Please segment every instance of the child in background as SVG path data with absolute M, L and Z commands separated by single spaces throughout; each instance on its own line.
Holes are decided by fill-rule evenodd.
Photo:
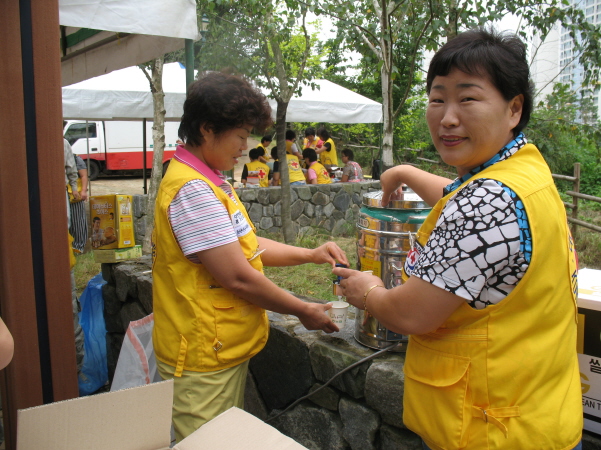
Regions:
M 249 151 L 249 157 L 251 162 L 245 164 L 241 177 L 241 181 L 246 187 L 247 184 L 256 185 L 260 187 L 269 187 L 269 181 L 268 177 L 270 170 L 267 165 L 259 160 L 260 154 L 260 148 L 255 148 Z
M 317 161 L 317 155 L 315 150 L 311 148 L 307 148 L 303 150 L 303 157 L 306 163 L 308 168 L 307 173 L 307 184 L 330 184 L 331 180 L 327 170 L 324 166 Z

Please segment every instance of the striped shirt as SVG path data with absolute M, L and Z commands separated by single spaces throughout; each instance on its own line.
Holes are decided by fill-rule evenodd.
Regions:
M 200 179 L 195 179 L 186 183 L 177 193 L 169 206 L 168 211 L 169 220 L 176 239 L 183 253 L 191 262 L 201 263 L 195 253 L 239 241 L 227 209 L 215 195 L 208 183 Z M 200 161 L 180 146 L 175 156 L 177 160 L 194 168 L 202 173 L 198 166 Z M 230 184 L 221 177 L 219 186 L 235 201 Z M 211 173 L 212 182 L 215 178 L 215 174 Z M 180 147 L 184 152 L 180 151 Z

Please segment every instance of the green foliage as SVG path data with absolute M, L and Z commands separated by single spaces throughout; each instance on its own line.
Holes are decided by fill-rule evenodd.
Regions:
M 299 266 L 283 267 L 264 267 L 265 275 L 277 285 L 298 295 L 307 296 L 329 301 L 338 300 L 332 293 L 332 282 L 335 278 L 331 272 L 331 267 L 327 265 L 304 264 Z M 293 245 L 305 248 L 315 248 L 330 240 L 336 242 L 346 253 L 352 268 L 356 268 L 356 241 L 354 223 L 350 228 L 353 234 L 347 237 L 332 237 L 318 230 L 313 234 L 307 234 L 299 236 Z M 261 235 L 280 242 L 284 241 L 281 235 L 277 234 L 258 233 Z
M 539 103 L 533 112 L 529 125 L 525 131 L 529 140 L 538 146 L 554 174 L 573 175 L 574 163 L 581 162 L 581 191 L 590 195 L 596 195 L 601 192 L 599 188 L 601 184 L 601 161 L 600 157 L 601 131 L 597 122 L 595 113 L 585 99 L 579 99 L 577 93 L 573 92 L 567 84 L 556 84 L 552 94 Z M 584 113 L 593 124 L 580 123 Z

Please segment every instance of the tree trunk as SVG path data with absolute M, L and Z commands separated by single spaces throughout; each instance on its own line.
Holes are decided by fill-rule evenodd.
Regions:
M 162 85 L 162 79 L 164 58 L 161 57 L 154 60 L 152 64 L 151 85 L 151 90 L 153 97 L 154 114 L 153 115 L 153 157 L 152 172 L 149 189 L 147 197 L 145 223 L 145 236 L 143 246 L 143 253 L 151 253 L 151 241 L 154 224 L 154 208 L 158 190 L 162 177 L 163 161 L 163 157 L 165 145 L 165 133 L 164 131 L 165 119 L 164 93 Z
M 278 99 L 276 113 L 276 136 L 281 184 L 281 210 L 282 230 L 285 243 L 294 244 L 296 237 L 291 217 L 291 203 L 290 180 L 286 155 L 286 143 L 285 139 L 286 129 L 286 113 L 289 102 L 284 102 Z
M 382 172 L 394 165 L 393 156 L 394 116 L 394 107 L 392 93 L 392 70 L 393 66 L 392 47 L 392 42 L 386 37 L 390 31 L 390 20 L 388 2 L 382 2 L 381 11 L 380 24 L 382 31 L 382 36 L 380 39 L 382 63 L 381 72 L 383 119 L 382 161 Z

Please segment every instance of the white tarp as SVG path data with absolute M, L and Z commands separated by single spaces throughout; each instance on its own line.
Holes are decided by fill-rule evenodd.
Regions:
M 186 39 L 198 39 L 196 4 L 193 0 L 59 0 L 59 11 L 60 25 L 65 27 L 68 45 L 66 52 L 61 58 L 62 86 L 68 85 L 130 66 L 147 62 L 159 56 L 184 47 Z M 88 30 L 101 30 L 97 34 L 89 35 L 81 32 Z
M 196 4 L 195 0 L 59 0 L 59 20 L 61 25 L 99 30 L 179 38 L 198 39 Z
M 139 67 L 129 67 L 69 86 L 63 87 L 63 118 L 68 119 L 113 120 L 128 120 L 144 118 L 153 119 L 153 105 L 148 81 Z M 293 97 L 288 107 L 287 122 L 361 123 L 382 123 L 382 108 L 381 104 L 326 80 L 313 80 L 320 89 L 313 90 L 307 86 L 303 87 L 301 97 Z M 164 66 L 163 81 L 166 115 L 166 120 L 179 120 L 182 114 L 186 88 L 185 77 L 185 69 L 178 63 L 169 63 Z M 275 119 L 276 102 L 270 99 Z

